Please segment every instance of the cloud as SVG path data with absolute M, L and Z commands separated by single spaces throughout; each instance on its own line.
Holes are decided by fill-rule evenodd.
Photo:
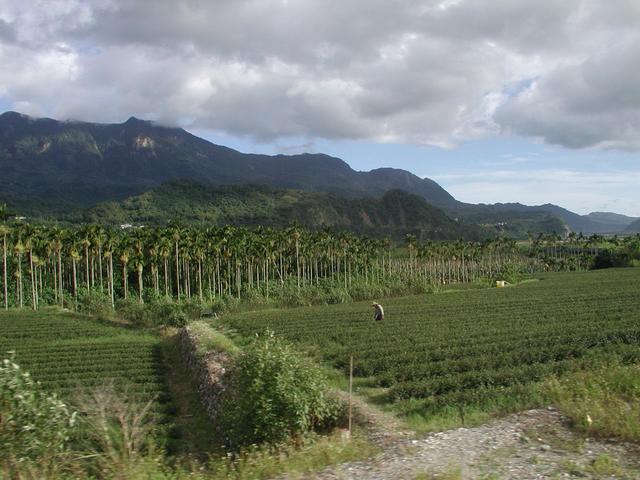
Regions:
M 519 134 L 539 137 L 548 142 L 574 148 L 597 147 L 636 150 L 640 149 L 640 73 L 633 65 L 640 65 L 640 38 L 619 43 L 614 50 L 607 50 L 591 57 L 582 62 L 560 67 L 534 83 L 527 89 L 500 107 L 495 116 L 496 121 L 507 130 Z
M 131 115 L 270 142 L 285 138 L 367 139 L 376 141 L 451 146 L 460 141 L 503 132 L 540 138 L 547 142 L 574 148 L 596 148 L 640 149 L 640 108 L 638 63 L 640 59 L 640 8 L 635 0 L 618 0 L 614 6 L 593 0 L 452 1 L 356 0 L 328 3 L 321 0 L 30 0 L 6 0 L 0 8 L 0 93 L 26 113 L 101 121 L 121 121 Z

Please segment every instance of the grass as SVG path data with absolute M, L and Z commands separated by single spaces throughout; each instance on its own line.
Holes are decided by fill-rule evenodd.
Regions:
M 614 363 L 594 370 L 578 372 L 563 378 L 550 380 L 546 385 L 552 400 L 572 421 L 575 427 L 589 436 L 614 437 L 631 442 L 640 443 L 640 365 L 622 365 Z
M 343 439 L 340 431 L 328 436 L 311 436 L 301 445 L 281 445 L 274 448 L 260 447 L 248 451 L 233 459 L 225 458 L 213 460 L 208 466 L 212 474 L 212 479 L 234 479 L 241 480 L 269 478 L 285 474 L 303 474 L 320 470 L 328 465 L 358 460 L 375 455 L 380 450 L 371 444 L 361 432 L 356 431 L 348 442 Z
M 462 470 L 459 468 L 454 468 L 452 467 L 440 473 L 421 472 L 417 474 L 413 477 L 413 480 L 461 480 L 464 478 L 462 474 Z
M 201 355 L 211 350 L 221 351 L 233 356 L 239 354 L 241 350 L 232 340 L 221 332 L 212 327 L 209 323 L 202 321 L 196 321 L 189 324 L 189 327 L 196 338 L 197 354 Z

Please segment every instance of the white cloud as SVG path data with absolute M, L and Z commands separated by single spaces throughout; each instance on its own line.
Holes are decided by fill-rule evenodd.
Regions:
M 449 146 L 463 140 L 507 131 L 574 148 L 592 147 L 636 150 L 640 148 L 640 73 L 636 67 L 640 62 L 640 4 L 635 0 L 619 0 L 613 3 L 590 0 L 466 0 L 462 1 L 356 0 L 329 3 L 319 0 L 135 0 L 5 0 L 0 7 L 0 93 L 27 113 L 101 121 L 120 121 L 133 114 L 175 124 L 267 140 L 289 137 L 355 139 Z

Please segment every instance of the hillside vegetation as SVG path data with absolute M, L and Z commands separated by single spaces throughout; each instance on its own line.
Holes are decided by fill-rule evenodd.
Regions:
M 233 225 L 247 227 L 269 226 L 283 229 L 294 222 L 313 229 L 329 227 L 377 237 L 387 236 L 400 238 L 409 232 L 423 239 L 454 239 L 462 237 L 477 239 L 489 234 L 474 226 L 462 224 L 451 219 L 441 210 L 429 204 L 421 197 L 398 190 L 389 191 L 380 198 L 345 198 L 329 193 L 274 189 L 264 186 L 242 186 L 212 187 L 189 181 L 174 181 L 120 202 L 108 202 L 82 212 L 73 212 L 62 217 L 71 223 L 89 222 L 110 225 L 130 224 L 152 226 L 162 226 L 173 220 L 179 220 L 185 224 L 215 226 Z

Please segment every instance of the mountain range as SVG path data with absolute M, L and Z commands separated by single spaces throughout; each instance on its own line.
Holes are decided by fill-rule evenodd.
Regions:
M 437 183 L 400 169 L 382 168 L 365 172 L 355 171 L 342 159 L 322 154 L 274 155 L 246 154 L 202 139 L 180 128 L 170 128 L 133 117 L 121 124 L 104 124 L 30 117 L 16 112 L 0 114 L 0 196 L 15 208 L 46 213 L 82 210 L 84 215 L 90 209 L 103 202 L 121 202 L 154 190 L 154 199 L 163 194 L 178 194 L 174 188 L 157 189 L 164 183 L 182 179 L 196 181 L 203 187 L 230 185 L 265 185 L 280 191 L 324 192 L 334 196 L 325 198 L 313 197 L 315 201 L 332 203 L 328 198 L 362 199 L 367 197 L 382 198 L 388 190 L 403 191 L 421 198 L 459 222 L 481 224 L 484 228 L 522 237 L 524 231 L 581 231 L 586 234 L 623 232 L 637 219 L 616 214 L 598 212 L 582 216 L 554 205 L 527 206 L 519 204 L 476 205 L 459 202 Z M 423 230 L 427 221 L 436 222 L 435 218 L 428 215 L 418 223 Z M 415 199 L 396 197 L 396 201 L 404 201 L 415 206 Z M 381 224 L 392 225 L 389 219 L 378 218 Z

